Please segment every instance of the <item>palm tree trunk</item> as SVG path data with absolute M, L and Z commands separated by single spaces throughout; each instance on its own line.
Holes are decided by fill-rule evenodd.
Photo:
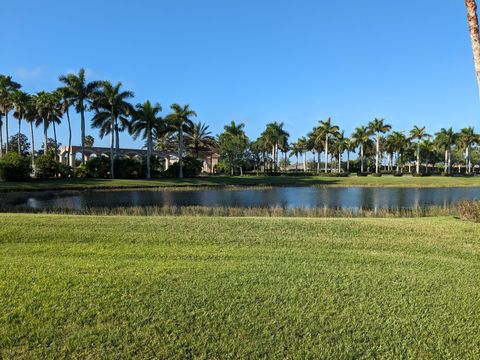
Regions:
M 379 171 L 379 160 L 380 144 L 380 140 L 379 133 L 377 133 L 376 136 L 376 169 L 375 171 L 378 175 Z
M 180 125 L 179 130 L 179 178 L 183 178 L 183 145 L 184 147 L 183 140 L 183 130 L 182 125 Z
M 467 18 L 469 26 L 471 42 L 474 60 L 475 69 L 477 80 L 477 84 L 480 90 L 480 46 L 479 29 L 477 13 L 477 6 L 475 0 L 466 0 L 465 2 L 467 10 Z
M 451 152 L 449 149 L 448 154 L 448 173 L 451 174 Z
M 1 117 L 0 119 L 0 158 L 3 157 L 3 127 L 1 123 Z
M 470 153 L 471 155 L 470 145 L 468 145 L 467 148 L 467 173 L 470 174 L 471 172 L 471 157 Z
M 57 160 L 57 152 L 58 146 L 57 142 L 56 129 L 55 122 L 53 122 L 54 139 L 54 143 L 55 147 L 54 152 L 55 156 L 55 160 Z
M 6 144 L 5 153 L 8 153 L 9 141 L 9 137 L 8 120 L 8 111 L 9 110 L 5 111 L 5 122 L 6 140 Z
M 360 147 L 361 153 L 361 173 L 365 172 L 364 171 L 364 148 L 362 143 Z
M 115 118 L 113 114 L 113 108 L 112 111 L 110 129 L 110 168 L 111 178 L 114 179 L 114 144 Z M 82 153 L 83 158 L 86 157 Z
M 325 173 L 329 172 L 328 171 L 328 134 L 325 140 Z
M 308 171 L 307 170 L 307 153 L 308 152 L 304 151 L 303 158 L 303 164 L 304 172 Z
M 448 149 L 445 149 L 445 158 L 444 163 L 445 161 L 444 166 L 444 173 L 447 174 L 448 172 Z
M 34 175 L 35 173 L 35 155 L 34 157 L 35 151 L 35 142 L 34 135 L 33 122 L 30 122 L 31 138 L 32 147 L 31 150 L 31 156 L 32 168 Z
M 417 151 L 416 168 L 416 173 L 419 174 L 420 172 L 420 144 L 421 143 L 417 142 Z
M 47 147 L 48 141 L 47 126 L 47 122 L 44 118 L 44 155 L 47 155 L 48 150 Z
M 82 164 L 85 164 L 85 116 L 83 106 L 83 99 L 81 102 L 81 136 L 82 156 Z M 110 160 L 113 161 L 113 159 Z
M 320 167 L 321 157 L 321 153 L 319 150 L 317 153 L 317 173 L 320 173 Z
M 350 166 L 349 161 L 350 163 L 349 157 L 349 153 L 351 152 L 347 150 L 347 173 L 349 172 Z
M 151 132 L 149 126 L 147 129 L 147 157 L 146 161 L 147 165 L 147 179 L 150 179 L 151 177 L 150 161 L 151 145 L 151 140 L 152 142 L 151 136 Z
M 299 161 L 298 152 L 296 155 L 296 163 L 295 170 L 298 171 L 298 159 Z
M 115 144 L 116 142 L 115 155 L 117 157 L 119 157 L 120 151 L 120 146 L 119 141 L 120 143 L 119 136 L 118 120 L 116 117 L 115 122 Z
M 68 143 L 67 158 L 67 162 L 69 166 L 73 166 L 73 164 L 70 164 L 70 157 L 71 143 L 72 137 L 71 124 L 70 120 L 68 106 L 66 110 L 66 111 L 68 127 L 69 134 Z
M 17 142 L 18 154 L 21 155 L 21 145 L 20 141 L 21 127 L 21 119 L 19 119 L 18 122 L 18 127 Z

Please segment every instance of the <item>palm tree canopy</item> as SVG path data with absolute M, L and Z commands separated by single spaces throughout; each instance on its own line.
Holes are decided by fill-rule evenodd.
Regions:
M 425 137 L 429 137 L 431 136 L 427 133 L 426 132 L 426 128 L 425 126 L 421 127 L 419 127 L 415 125 L 411 131 L 410 132 L 410 136 L 412 139 L 416 139 L 420 140 Z
M 182 106 L 174 102 L 170 107 L 173 112 L 167 115 L 166 119 L 170 126 L 177 131 L 181 128 L 185 131 L 186 130 L 193 125 L 191 118 L 197 116 L 196 112 L 191 109 L 188 104 Z
M 43 124 L 48 128 L 50 124 L 55 123 L 59 124 L 61 121 L 61 114 L 59 104 L 59 99 L 57 94 L 50 92 L 41 91 L 34 97 L 35 105 L 35 110 L 36 114 L 35 119 L 35 124 L 37 127 Z
M 361 126 L 356 128 L 354 132 L 351 136 L 351 141 L 355 144 L 355 148 L 361 145 L 365 145 L 369 142 L 371 134 L 371 130 L 365 126 Z
M 369 129 L 371 134 L 374 134 L 385 133 L 391 130 L 392 126 L 389 124 L 385 124 L 385 119 L 381 118 L 375 118 L 374 120 L 370 121 L 368 125 L 368 129 Z
M 157 103 L 153 104 L 148 100 L 141 104 L 137 104 L 133 112 L 131 125 L 129 129 L 130 134 L 132 134 L 134 139 L 136 139 L 141 135 L 143 140 L 148 137 L 148 132 L 151 131 L 152 137 L 157 137 L 158 132 L 166 131 L 167 127 L 163 118 L 159 114 L 162 110 L 161 104 Z
M 193 123 L 192 122 L 192 126 L 189 126 L 186 131 L 186 136 L 188 144 L 192 146 L 193 148 L 197 150 L 201 147 L 211 148 L 216 146 L 216 142 L 212 134 L 209 130 L 209 126 L 201 122 Z
M 58 80 L 66 85 L 64 86 L 69 89 L 70 93 L 70 101 L 75 107 L 77 112 L 85 111 L 87 104 L 91 102 L 90 98 L 92 93 L 98 90 L 102 85 L 103 81 L 98 81 L 86 82 L 85 71 L 82 67 L 77 75 L 72 73 L 65 75 L 61 75 Z
M 435 142 L 436 146 L 445 150 L 450 149 L 455 143 L 457 139 L 457 135 L 453 130 L 451 126 L 449 129 L 441 128 L 441 130 L 435 134 L 436 138 L 435 137 Z

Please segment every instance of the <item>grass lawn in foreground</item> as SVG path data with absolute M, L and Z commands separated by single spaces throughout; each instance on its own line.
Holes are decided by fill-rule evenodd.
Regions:
M 226 176 L 209 176 L 187 179 L 155 179 L 151 180 L 137 179 L 117 179 L 113 180 L 103 179 L 69 179 L 47 180 L 35 180 L 23 182 L 0 182 L 0 192 L 13 191 L 54 190 L 71 189 L 120 188 L 176 187 L 191 186 L 348 186 L 377 187 L 471 187 L 480 186 L 480 177 L 446 177 L 442 176 L 420 177 L 414 177 L 407 175 L 400 177 L 396 177 L 389 175 L 378 177 L 371 176 L 365 177 L 359 177 L 355 175 L 347 177 L 297 176 L 238 176 L 234 177 Z
M 449 218 L 386 219 L 340 219 L 86 216 L 0 214 L 0 358 L 50 358 L 54 357 L 185 358 L 197 357 L 222 358 L 330 358 L 341 359 L 364 358 L 478 358 L 480 354 L 480 225 Z

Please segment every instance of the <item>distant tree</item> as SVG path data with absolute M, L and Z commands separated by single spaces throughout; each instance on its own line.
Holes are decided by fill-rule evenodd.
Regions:
M 18 133 L 10 137 L 9 142 L 9 151 L 17 151 L 17 153 L 19 148 L 20 150 L 19 155 L 26 155 L 30 149 L 30 143 L 27 136 L 21 133 L 19 135 Z M 17 140 L 20 139 L 20 141 Z
M 6 143 L 6 151 L 8 151 L 9 131 L 9 126 L 8 117 L 9 113 L 13 108 L 12 98 L 12 93 L 21 88 L 20 84 L 12 80 L 12 77 L 3 75 L 0 74 L 0 112 L 4 115 L 5 119 Z M 2 156 L 2 150 L 0 145 L 0 156 Z M 0 134 L 2 130 L 0 127 Z
M 85 140 L 85 146 L 88 147 L 93 147 L 95 141 L 94 137 L 90 135 L 86 135 Z
M 215 139 L 209 130 L 209 126 L 201 122 L 193 123 L 192 122 L 191 126 L 187 126 L 186 133 L 186 138 L 187 142 L 193 150 L 196 160 L 198 157 L 200 148 L 214 148 L 216 145 Z
M 320 120 L 319 123 L 319 130 L 321 135 L 323 135 L 324 141 L 325 163 L 325 173 L 329 172 L 328 171 L 328 167 L 329 141 L 333 135 L 333 137 L 337 136 L 337 135 L 339 131 L 339 127 L 335 125 L 332 125 L 331 120 L 330 116 L 326 121 Z
M 410 138 L 412 139 L 416 139 L 416 173 L 419 174 L 420 172 L 420 148 L 421 140 L 426 137 L 429 137 L 430 135 L 426 133 L 426 129 L 425 126 L 423 127 L 414 126 L 412 130 L 410 132 Z
M 188 104 L 183 106 L 175 103 L 170 106 L 173 112 L 166 116 L 166 119 L 169 125 L 178 135 L 178 147 L 179 169 L 179 178 L 183 178 L 183 165 L 184 143 L 184 133 L 188 128 L 193 126 L 191 118 L 197 116 L 196 112 L 191 109 Z
M 457 134 L 453 130 L 451 126 L 449 129 L 443 128 L 438 132 L 434 135 L 436 136 L 435 141 L 436 146 L 444 151 L 445 157 L 445 164 L 444 171 L 447 175 L 451 173 L 451 151 L 453 147 L 457 140 Z
M 12 105 L 14 106 L 15 110 L 13 114 L 14 118 L 18 119 L 18 127 L 17 138 L 20 137 L 21 131 L 21 122 L 25 119 L 27 114 L 27 110 L 30 100 L 29 94 L 19 90 L 15 90 L 17 91 L 12 92 L 11 97 Z M 17 142 L 17 149 L 13 149 L 12 151 L 17 151 L 20 156 L 22 153 L 21 142 Z
M 479 143 L 479 135 L 475 133 L 475 132 L 473 127 L 462 128 L 458 136 L 457 140 L 460 147 L 465 151 L 466 172 L 468 175 L 471 171 L 471 158 L 472 146 Z
M 233 121 L 228 125 L 224 126 L 224 132 L 220 134 L 218 140 L 220 151 L 220 159 L 226 170 L 230 171 L 231 175 L 234 175 L 235 169 L 239 169 L 241 175 L 243 175 L 243 167 L 246 161 L 249 141 L 244 131 L 244 124 L 237 124 Z
M 65 84 L 71 94 L 70 101 L 75 107 L 76 111 L 81 114 L 81 135 L 82 157 L 82 164 L 85 164 L 85 113 L 87 106 L 91 101 L 91 94 L 100 88 L 101 82 L 97 81 L 87 82 L 85 76 L 85 71 L 82 67 L 77 74 L 60 75 L 59 80 Z
M 375 135 L 376 146 L 375 157 L 375 172 L 379 174 L 380 167 L 379 169 L 380 163 L 380 135 L 385 133 L 391 130 L 391 125 L 383 123 L 385 120 L 380 118 L 376 118 L 368 124 L 368 129 L 370 134 Z
M 364 170 L 364 162 L 365 148 L 369 142 L 371 133 L 369 128 L 362 126 L 361 127 L 357 127 L 351 137 L 353 143 L 357 145 L 355 146 L 360 148 L 360 158 L 361 166 L 360 170 L 363 174 Z

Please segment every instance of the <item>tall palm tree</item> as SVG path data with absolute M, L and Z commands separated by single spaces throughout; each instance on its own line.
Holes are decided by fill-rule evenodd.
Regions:
M 187 128 L 192 126 L 192 122 L 191 117 L 195 117 L 197 116 L 196 112 L 191 109 L 188 104 L 182 106 L 176 103 L 175 103 L 170 106 L 173 112 L 167 115 L 166 119 L 169 125 L 177 132 L 178 136 L 178 140 L 179 174 L 179 178 L 183 178 L 183 164 L 184 142 L 184 132 Z
M 72 144 L 72 137 L 71 122 L 70 118 L 69 109 L 72 105 L 72 99 L 73 95 L 71 89 L 66 86 L 62 87 L 59 87 L 56 91 L 60 100 L 59 107 L 60 105 L 60 111 L 62 115 L 66 115 L 68 128 L 68 146 L 66 154 L 68 164 L 73 166 L 73 164 L 70 164 L 70 151 Z
M 445 157 L 445 161 L 444 174 L 451 174 L 451 150 L 452 146 L 456 143 L 457 138 L 457 134 L 453 130 L 451 126 L 449 129 L 441 128 L 441 130 L 434 135 L 436 136 L 435 141 L 436 145 L 444 151 Z
M 3 155 L 3 121 L 2 119 L 3 115 L 2 111 L 0 111 L 0 159 Z
M 345 136 L 345 131 L 339 131 L 335 136 L 336 143 L 337 147 L 338 169 L 339 174 L 342 170 L 341 166 L 342 158 L 342 154 L 344 151 L 347 144 L 348 137 L 347 139 Z
M 322 136 L 323 134 L 324 141 L 325 163 L 325 173 L 329 172 L 328 171 L 328 159 L 329 149 L 328 151 L 329 140 L 331 136 L 335 136 L 337 135 L 339 131 L 339 127 L 335 125 L 332 125 L 330 116 L 326 121 L 320 120 L 319 123 L 319 131 Z
M 368 128 L 372 135 L 373 134 L 375 135 L 376 141 L 376 154 L 375 171 L 378 175 L 380 168 L 379 170 L 380 156 L 380 135 L 385 133 L 391 130 L 392 126 L 383 122 L 386 120 L 379 118 L 375 118 L 375 119 L 370 122 L 369 121 Z
M 187 127 L 186 134 L 186 138 L 187 140 L 193 148 L 194 152 L 196 158 L 198 158 L 200 149 L 202 147 L 207 148 L 211 148 L 215 147 L 215 138 L 210 134 L 212 134 L 209 130 L 209 126 L 202 122 L 192 123 L 192 126 Z
M 354 141 L 350 138 L 345 138 L 345 149 L 347 153 L 347 162 L 346 169 L 347 173 L 350 172 L 350 154 L 351 152 L 355 152 L 356 145 Z
M 313 156 L 313 161 L 315 166 L 315 152 L 317 153 L 317 157 L 316 168 L 317 173 L 320 173 L 321 154 L 324 149 L 324 142 L 325 138 L 323 130 L 320 126 L 315 126 L 312 130 L 308 135 L 308 146 L 310 151 L 311 149 Z
M 303 155 L 303 171 L 306 172 L 307 170 L 307 154 L 308 148 L 307 139 L 304 137 L 302 137 L 297 140 L 296 144 L 298 148 L 299 152 L 299 154 Z
M 430 137 L 430 135 L 426 133 L 426 128 L 425 126 L 421 127 L 419 127 L 415 125 L 411 131 L 410 132 L 410 138 L 412 139 L 416 139 L 416 173 L 420 175 L 420 144 L 422 139 L 426 137 Z
M 35 101 L 35 105 L 36 117 L 35 124 L 37 127 L 43 124 L 44 146 L 44 155 L 47 155 L 48 151 L 48 129 L 51 124 L 58 123 L 61 115 L 58 105 L 58 100 L 55 94 L 47 92 L 42 91 L 36 94 Z
M 87 82 L 85 76 L 85 71 L 83 68 L 79 70 L 78 74 L 73 74 L 61 75 L 59 79 L 69 90 L 71 94 L 70 102 L 75 106 L 77 113 L 80 113 L 81 119 L 81 135 L 82 157 L 82 165 L 85 161 L 85 112 L 87 108 L 87 105 L 91 103 L 91 94 L 99 88 L 102 82 L 98 81 Z
M 145 141 L 146 139 L 147 147 L 147 157 L 146 161 L 147 165 L 147 179 L 151 179 L 151 160 L 153 144 L 153 138 L 157 135 L 157 131 L 166 131 L 167 129 L 165 122 L 159 114 L 162 110 L 162 108 L 159 103 L 151 104 L 148 99 L 145 103 L 136 105 L 135 111 L 133 113 L 131 125 L 129 130 L 135 140 L 140 134 Z
M 297 172 L 298 168 L 298 164 L 299 154 L 301 154 L 301 150 L 299 147 L 297 142 L 293 142 L 291 145 L 290 150 L 290 157 L 294 156 L 296 158 L 295 169 Z
M 391 139 L 392 145 L 395 150 L 397 154 L 396 159 L 396 171 L 398 175 L 400 172 L 400 166 L 401 164 L 404 151 L 408 148 L 408 140 L 402 131 L 395 131 L 390 134 L 389 138 Z
M 480 48 L 479 27 L 477 13 L 477 6 L 475 0 L 465 0 L 467 11 L 467 18 L 469 26 L 471 42 L 474 60 L 475 69 L 477 80 L 477 84 L 480 89 Z
M 39 115 L 36 105 L 37 103 L 37 95 L 31 95 L 28 103 L 27 110 L 25 118 L 26 122 L 30 125 L 31 147 L 31 158 L 33 174 L 35 174 L 35 147 L 34 128 L 34 124 L 38 121 Z
M 100 136 L 102 137 L 107 134 L 110 134 L 110 168 L 111 178 L 114 179 L 114 142 L 115 128 L 119 117 L 123 118 L 127 121 L 126 117 L 133 113 L 133 107 L 127 100 L 134 97 L 134 93 L 130 91 L 126 91 L 121 89 L 123 83 L 119 82 L 115 85 L 108 81 L 104 81 L 100 83 L 101 87 L 90 94 L 92 101 L 91 108 L 96 112 L 92 120 L 92 126 L 100 129 Z
M 352 141 L 356 146 L 360 148 L 360 152 L 361 170 L 362 174 L 364 171 L 364 157 L 365 147 L 368 143 L 371 135 L 370 129 L 364 126 L 360 126 L 362 127 L 357 127 L 351 137 Z
M 462 128 L 458 136 L 458 142 L 460 146 L 462 146 L 465 151 L 466 168 L 466 172 L 468 175 L 471 171 L 471 151 L 472 145 L 479 142 L 479 135 L 475 133 L 473 127 Z
M 21 128 L 21 122 L 26 116 L 28 104 L 30 100 L 28 94 L 19 90 L 15 90 L 11 95 L 11 99 L 13 107 L 14 105 L 15 111 L 13 115 L 18 121 L 18 129 L 17 136 L 18 154 L 21 155 L 21 144 L 20 140 Z
M 20 89 L 21 85 L 14 81 L 13 81 L 11 76 L 0 75 L 0 111 L 5 117 L 6 144 L 6 152 L 8 152 L 9 134 L 9 126 L 8 117 L 9 113 L 13 108 L 12 100 L 11 97 L 13 92 Z M 0 150 L 0 156 L 2 151 Z
M 274 123 L 267 123 L 265 131 L 261 135 L 265 143 L 272 151 L 273 171 L 277 171 L 278 157 L 278 152 L 279 148 L 284 148 L 288 147 L 288 141 L 289 133 L 284 130 L 284 123 L 272 122 Z

